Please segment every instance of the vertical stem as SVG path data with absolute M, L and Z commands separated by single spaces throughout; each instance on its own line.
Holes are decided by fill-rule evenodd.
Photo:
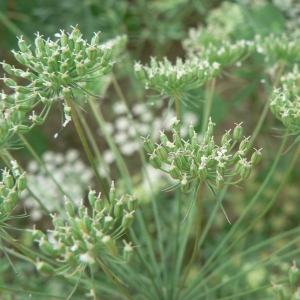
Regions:
M 208 99 L 206 99 L 204 104 L 203 115 L 202 125 L 201 132 L 203 136 L 207 128 L 208 122 L 210 115 L 213 101 L 215 89 L 216 82 L 216 78 L 213 78 L 211 82 L 210 90 L 209 93 L 208 91 L 209 95 Z
M 180 112 L 180 101 L 177 96 L 176 98 L 175 96 L 175 102 L 176 116 L 177 120 L 180 120 L 181 113 Z
M 102 189 L 108 201 L 109 195 L 106 187 L 100 175 L 90 149 L 87 142 L 82 128 L 79 121 L 76 110 L 71 99 L 71 98 L 68 97 L 64 100 L 66 100 L 67 104 L 71 109 L 72 113 L 72 118 L 74 122 L 76 129 L 81 141 L 84 148 L 87 156 L 89 160 Z
M 198 199 L 197 204 L 197 220 L 196 233 L 196 237 L 193 252 L 182 280 L 180 289 L 183 287 L 190 270 L 197 257 L 198 252 L 198 248 L 201 235 L 202 212 L 203 190 L 203 183 L 201 180 L 198 187 L 197 196 Z
M 110 178 L 109 170 L 106 163 L 105 163 L 101 154 L 98 148 L 95 140 L 91 131 L 82 114 L 80 110 L 78 108 L 77 112 L 81 123 L 87 135 L 89 141 L 96 156 L 96 158 L 99 162 L 99 164 L 103 165 L 105 171 L 105 175 L 108 183 L 110 184 L 112 181 L 111 176 Z

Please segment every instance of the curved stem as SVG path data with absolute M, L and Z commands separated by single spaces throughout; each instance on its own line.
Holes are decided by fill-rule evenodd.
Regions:
M 90 149 L 87 142 L 82 128 L 78 118 L 76 110 L 71 99 L 72 98 L 67 97 L 65 98 L 67 105 L 71 108 L 72 114 L 72 118 L 74 122 L 77 132 L 81 141 L 87 156 L 94 171 L 100 185 L 108 201 L 109 197 L 109 196 L 107 188 L 102 179 L 100 175 L 96 164 L 93 157 Z

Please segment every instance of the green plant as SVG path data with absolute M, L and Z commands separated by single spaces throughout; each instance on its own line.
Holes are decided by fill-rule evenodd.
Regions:
M 162 40 L 155 43 L 154 32 L 168 25 L 162 21 L 144 20 L 149 27 L 141 35 L 141 43 L 148 39 L 153 43 L 159 58 L 150 57 L 150 63 L 133 62 L 125 43 L 132 38 L 121 35 L 100 44 L 101 34 L 97 33 L 87 42 L 77 25 L 68 33 L 62 29 L 52 41 L 36 34 L 34 46 L 30 47 L 21 35 L 18 42 L 20 51 L 12 51 L 19 67 L 3 62 L 5 90 L 1 94 L 0 153 L 3 163 L 3 177 L 0 187 L 0 244 L 8 262 L 15 267 L 0 269 L 1 297 L 23 299 L 28 292 L 34 298 L 75 299 L 185 299 L 299 299 L 297 284 L 299 272 L 295 262 L 285 280 L 272 275 L 284 271 L 284 261 L 298 260 L 300 240 L 298 223 L 299 213 L 293 208 L 293 197 L 298 194 L 298 172 L 296 166 L 300 152 L 299 139 L 299 73 L 298 69 L 299 37 L 296 31 L 265 33 L 259 25 L 255 26 L 248 20 L 257 19 L 264 7 L 225 2 L 207 13 L 206 24 L 191 30 L 182 42 L 187 55 L 185 59 L 160 58 Z M 41 156 L 35 148 L 41 142 L 34 133 L 45 131 L 46 126 L 57 121 L 59 115 L 61 134 L 55 134 L 55 142 L 67 143 L 61 136 L 75 125 L 71 140 L 80 140 L 83 163 L 77 154 L 72 159 L 49 152 Z M 189 1 L 163 2 L 136 1 L 136 6 L 126 1 L 120 1 L 120 11 L 107 13 L 115 20 L 129 12 L 144 14 L 150 8 L 169 19 Z M 30 201 L 35 201 L 46 218 L 40 219 L 21 214 L 22 218 L 17 218 L 22 206 Z M 23 146 L 37 163 L 26 167 L 22 155 L 15 161 Z M 273 131 L 269 123 L 284 130 L 281 140 L 272 138 Z M 52 283 L 61 294 L 54 295 L 48 285 Z M 280 194 L 283 189 L 290 201 L 283 202 Z M 10 271 L 20 268 L 21 280 Z M 192 12 L 187 8 L 180 16 L 189 16 Z M 27 287 L 22 280 L 25 275 L 30 279 Z M 92 182 L 87 160 L 95 176 Z M 76 178 L 76 190 L 68 176 Z M 187 24 L 176 23 L 174 28 L 183 28 Z M 281 285 L 288 282 L 290 286 L 289 292 Z M 86 4 L 85 8 L 95 9 L 99 6 Z M 104 3 L 109 12 L 113 4 Z M 102 191 L 98 196 L 91 186 Z M 217 124 L 213 123 L 215 114 L 219 116 Z M 296 136 L 289 147 L 290 135 Z M 45 193 L 41 193 L 33 185 L 38 185 Z M 288 216 L 289 224 L 284 224 L 284 216 Z M 83 191 L 88 180 L 89 191 Z M 169 128 L 163 123 L 170 118 Z M 234 124 L 235 129 L 223 131 Z M 167 36 L 173 36 L 173 26 Z M 183 33 L 178 32 L 178 38 L 184 38 Z M 279 15 L 281 10 L 272 6 Z M 171 39 L 165 43 L 172 47 Z M 102 24 L 110 24 L 107 18 Z

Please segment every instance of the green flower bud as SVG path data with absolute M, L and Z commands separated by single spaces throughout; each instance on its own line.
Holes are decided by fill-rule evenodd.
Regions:
M 96 192 L 95 190 L 91 190 L 90 186 L 89 188 L 88 199 L 91 206 L 94 207 L 96 199 L 96 195 L 95 197 Z
M 154 142 L 147 137 L 145 138 L 142 137 L 144 141 L 143 142 L 144 147 L 146 151 L 150 154 L 152 154 L 153 153 L 155 149 L 155 145 Z
M 105 235 L 102 239 L 102 241 L 108 248 L 110 252 L 113 256 L 116 256 L 118 254 L 118 250 L 113 239 L 110 239 L 112 238 L 108 235 Z
M 247 162 L 245 162 L 241 168 L 240 173 L 240 175 L 242 179 L 246 179 L 250 176 L 252 168 L 251 163 Z
M 76 71 L 79 77 L 80 76 L 84 76 L 85 74 L 85 67 L 84 63 L 80 62 L 77 62 L 76 65 Z
M 98 212 L 102 211 L 104 208 L 104 204 L 105 206 L 104 200 L 100 198 L 100 193 L 96 200 L 94 205 L 94 209 Z
M 195 133 L 193 124 L 192 123 L 189 125 L 189 129 L 188 130 L 190 139 L 192 139 L 194 137 Z
M 134 220 L 133 213 L 136 211 L 131 211 L 131 212 L 124 214 L 122 221 L 122 225 L 124 229 L 125 229 L 129 228 L 132 224 Z
M 236 127 L 234 128 L 233 137 L 234 141 L 239 141 L 237 140 L 241 139 L 243 132 L 243 127 L 242 129 L 241 125 L 243 122 L 240 123 L 240 124 L 236 124 Z
M 19 111 L 26 112 L 27 112 L 31 111 L 33 108 L 32 106 L 28 105 L 22 105 L 18 104 L 18 106 L 17 104 L 15 108 Z
M 160 145 L 158 145 L 156 149 L 156 153 L 158 157 L 161 161 L 166 162 L 168 159 L 168 153 L 165 148 Z
M 146 75 L 145 71 L 140 63 L 136 63 L 134 67 L 134 73 L 137 79 L 141 81 L 141 82 L 145 82 L 146 80 Z
M 41 240 L 39 242 L 39 247 L 45 254 L 53 256 L 56 255 L 56 251 L 57 250 L 53 249 L 53 245 L 47 240 L 46 236 L 43 236 Z
M 164 147 L 166 147 L 166 146 L 169 141 L 167 137 L 164 133 L 165 132 L 160 132 L 160 139 Z
M 184 193 L 188 193 L 189 189 L 189 185 L 186 174 L 184 174 L 183 179 L 182 178 L 180 187 L 182 192 Z
M 123 250 L 123 258 L 126 263 L 128 263 L 130 260 L 133 253 L 133 249 L 131 241 L 130 243 L 126 243 L 123 239 L 123 241 L 125 245 L 124 249 Z
M 194 134 L 192 138 L 191 139 L 191 145 L 193 150 L 198 151 L 199 147 L 197 136 L 197 135 L 194 131 Z
M 162 164 L 159 158 L 155 153 L 154 151 L 150 156 L 149 161 L 152 166 L 157 169 L 160 169 L 161 168 Z
M 29 132 L 31 128 L 25 125 L 16 125 L 18 126 L 14 126 L 12 129 L 16 132 L 21 134 L 25 134 Z
M 25 41 L 24 39 L 23 41 L 23 37 L 22 35 L 19 39 L 18 37 L 18 43 L 19 49 L 24 53 L 28 53 L 26 52 L 30 51 L 28 46 L 26 42 Z
M 190 175 L 194 178 L 198 176 L 197 167 L 194 162 L 194 160 L 192 160 L 192 162 L 190 166 Z
M 2 78 L 2 79 L 5 85 L 11 88 L 13 88 L 17 86 L 17 83 L 13 80 L 11 78 L 7 78 L 6 77 Z
M 129 198 L 128 199 L 127 205 L 130 212 L 133 211 L 135 211 L 137 208 L 138 204 L 138 200 L 135 194 L 133 195 L 128 195 Z
M 46 238 L 44 233 L 40 230 L 38 230 L 34 227 L 36 226 L 34 225 L 32 230 L 26 230 L 32 233 L 33 240 L 34 239 L 39 240 L 43 238 L 43 237 Z
M 85 214 L 82 221 L 83 221 L 84 225 L 86 229 L 86 232 L 89 233 L 91 231 L 92 227 L 92 222 L 93 222 L 91 218 L 89 216 L 87 212 L 87 209 L 85 213 Z
M 70 217 L 75 218 L 76 216 L 74 208 L 69 199 L 65 196 L 65 204 L 66 210 L 68 213 Z
M 96 33 L 95 32 L 93 38 L 91 40 L 91 44 L 92 46 L 97 45 L 99 44 L 100 38 L 99 36 L 101 32 L 100 31 Z
M 111 206 L 114 206 L 116 202 L 116 190 L 114 185 L 114 181 L 112 181 L 110 190 L 109 195 L 109 199 Z
M 8 197 L 9 199 L 12 203 L 15 208 L 16 203 L 17 205 L 18 199 L 18 193 L 14 187 L 9 193 Z
M 172 178 L 176 180 L 178 180 L 176 179 L 182 180 L 182 176 L 180 171 L 179 171 L 178 167 L 176 167 L 173 163 L 173 161 L 169 168 L 169 173 Z
M 223 177 L 217 172 L 216 183 L 217 187 L 220 189 L 224 187 L 224 182 L 225 182 Z
M 206 131 L 206 133 L 204 134 L 203 141 L 205 145 L 206 143 L 206 145 L 210 142 L 212 135 L 208 132 L 210 131 Z
M 173 138 L 174 144 L 175 144 L 177 148 L 181 148 L 182 146 L 180 135 L 179 136 L 178 132 L 174 132 L 173 134 Z
M 201 165 L 200 164 L 198 171 L 198 175 L 201 181 L 205 181 L 207 179 L 208 175 L 208 171 L 206 167 L 207 166 Z
M 214 135 L 213 134 L 213 130 L 215 129 L 213 129 L 215 125 L 215 123 L 213 123 L 211 118 L 210 116 L 208 126 L 208 130 L 207 130 L 210 136 Z
M 289 281 L 292 287 L 294 287 L 296 284 L 299 278 L 300 274 L 300 270 L 297 268 L 296 263 L 294 260 L 293 265 L 290 269 L 288 275 Z
M 51 275 L 55 274 L 55 269 L 49 264 L 43 261 L 39 261 L 36 263 L 36 267 L 39 272 L 44 274 Z
M 118 201 L 117 202 L 114 207 L 114 215 L 116 219 L 118 219 L 122 216 L 124 207 L 123 197 Z
M 62 220 L 57 217 L 57 214 L 53 214 L 55 215 L 51 215 L 52 219 L 52 224 L 53 222 L 54 227 L 64 227 L 64 224 Z
M 113 217 L 112 217 L 109 215 L 105 217 L 104 220 L 104 225 L 105 229 L 109 229 L 109 228 L 113 227 L 114 223 L 114 221 Z
M 15 206 L 14 200 L 13 202 L 10 198 L 5 198 L 3 202 L 3 205 L 5 210 L 9 215 L 12 212 Z
M 225 163 L 220 161 L 217 166 L 216 171 L 222 176 L 224 176 L 226 169 L 226 165 Z
M 244 150 L 248 149 L 250 143 L 249 140 L 250 137 L 245 138 L 247 137 L 245 137 L 243 141 L 241 142 L 239 146 L 239 150 Z
M 251 158 L 251 162 L 252 166 L 255 166 L 256 165 L 261 161 L 262 155 L 261 151 L 262 149 L 257 150 L 255 149 L 256 151 L 252 154 Z
M 276 297 L 276 300 L 285 300 L 285 296 L 283 286 L 279 284 L 273 284 L 273 291 Z
M 14 179 L 12 175 L 11 175 L 8 170 L 8 172 L 5 170 L 4 170 L 2 175 L 3 179 L 3 182 L 6 187 L 6 188 L 11 189 L 13 188 L 15 183 L 14 184 Z
M 171 118 L 170 122 L 173 132 L 181 133 L 180 132 L 180 119 L 179 121 L 176 117 L 172 117 L 174 118 Z

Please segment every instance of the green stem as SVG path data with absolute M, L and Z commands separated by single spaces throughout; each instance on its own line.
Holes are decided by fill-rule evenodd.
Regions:
M 201 235 L 202 212 L 203 192 L 203 183 L 204 182 L 200 181 L 197 193 L 197 218 L 196 233 L 196 237 L 193 252 L 187 267 L 184 274 L 183 279 L 182 279 L 180 288 L 181 290 L 184 285 L 187 277 L 193 264 L 196 260 L 199 249 L 199 243 Z
M 128 300 L 132 300 L 131 296 L 128 293 L 121 285 L 117 279 L 109 270 L 103 262 L 98 258 L 97 257 L 97 261 L 103 270 L 107 275 L 110 279 L 117 287 Z
M 201 129 L 202 137 L 207 129 L 208 122 L 210 115 L 213 101 L 215 89 L 216 82 L 216 78 L 213 78 L 211 82 L 210 90 L 208 93 L 208 98 L 205 102 L 204 105 L 203 114 L 202 127 Z
M 89 100 L 90 107 L 94 117 L 104 136 L 110 148 L 113 152 L 115 156 L 117 166 L 120 172 L 122 177 L 126 183 L 126 186 L 130 189 L 130 193 L 134 192 L 133 191 L 132 188 L 132 184 L 130 180 L 131 177 L 129 171 L 123 158 L 120 153 L 118 148 L 115 143 L 108 131 L 107 132 L 105 121 L 104 119 L 101 111 L 95 103 L 95 99 L 91 98 Z
M 72 118 L 76 128 L 78 134 L 83 146 L 87 156 L 94 171 L 94 172 L 103 191 L 108 201 L 109 198 L 109 194 L 107 188 L 102 179 L 99 173 L 97 166 L 93 157 L 90 149 L 87 142 L 82 128 L 78 118 L 77 113 L 72 100 L 68 97 L 65 98 L 67 105 L 71 108 L 72 114 Z
M 89 141 L 95 154 L 96 154 L 96 157 L 99 162 L 99 164 L 103 166 L 105 171 L 105 175 L 108 183 L 111 183 L 112 181 L 111 176 L 110 178 L 109 170 L 106 163 L 105 163 L 101 154 L 97 146 L 96 142 L 90 129 L 82 114 L 80 109 L 78 109 L 77 112 L 81 123 L 87 135 Z
M 176 98 L 175 96 L 175 104 L 176 116 L 177 120 L 181 120 L 180 117 L 181 119 L 180 115 L 181 117 L 180 108 L 180 101 L 177 96 Z

